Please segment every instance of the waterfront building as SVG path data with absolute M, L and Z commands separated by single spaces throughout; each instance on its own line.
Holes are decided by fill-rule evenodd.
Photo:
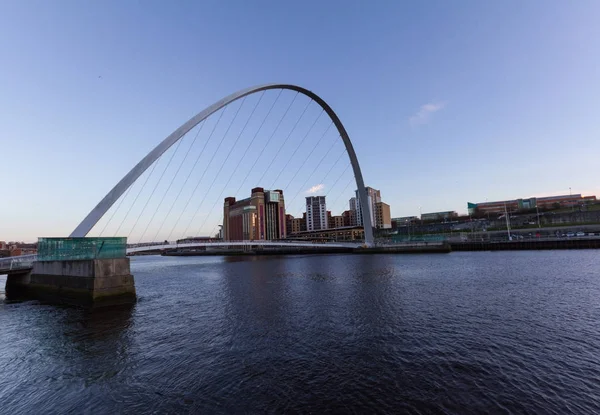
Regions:
M 329 210 L 328 213 L 328 228 L 331 229 L 340 228 L 344 226 L 344 217 L 341 215 L 333 216 Z
M 11 256 L 16 256 L 37 254 L 37 243 L 12 242 L 8 242 L 0 241 L 0 258 Z
M 304 213 L 302 218 L 295 218 L 292 222 L 292 229 L 294 233 L 305 231 L 307 230 L 306 225 L 306 213 Z
M 459 216 L 458 215 L 457 212 L 453 211 L 443 211 L 441 212 L 434 212 L 421 214 L 421 220 L 423 221 L 444 220 L 451 219 Z
M 351 209 L 352 210 L 347 210 L 342 213 L 343 221 L 343 226 L 347 227 L 350 226 L 357 226 L 356 223 L 356 211 Z
M 326 242 L 361 241 L 359 240 L 364 240 L 364 231 L 363 227 L 355 226 L 350 227 L 345 227 L 334 229 L 328 229 L 309 231 L 303 231 L 289 236 L 288 239 L 295 240 L 306 240 Z
M 536 197 L 508 200 L 477 203 L 467 202 L 468 211 L 470 215 L 477 213 L 487 214 L 488 213 L 503 213 L 506 211 L 512 211 L 525 210 L 537 208 L 542 209 L 553 209 L 578 206 L 587 203 L 594 203 L 597 201 L 596 196 L 583 196 L 580 194 L 565 195 L 542 197 Z
M 228 197 L 224 199 L 223 232 L 223 239 L 228 241 L 239 240 L 272 240 L 285 238 L 287 233 L 286 226 L 285 203 L 282 190 L 266 190 L 260 187 L 253 188 L 249 198 L 236 201 L 235 197 Z
M 375 226 L 375 204 L 381 201 L 380 191 L 366 186 L 367 198 L 368 199 L 367 203 L 369 211 L 367 212 L 362 212 L 362 207 L 360 202 L 360 198 L 358 190 L 355 191 L 356 197 L 356 210 L 357 226 L 364 226 L 364 218 L 363 214 L 367 214 L 370 215 L 372 225 Z
M 357 199 L 356 197 L 352 197 L 349 201 L 349 212 L 350 212 L 347 216 L 350 222 L 345 224 L 347 225 L 345 226 L 357 226 L 357 214 L 358 210 L 357 205 Z
M 375 227 L 378 229 L 391 229 L 392 225 L 391 223 L 391 219 L 390 206 L 385 203 L 380 201 L 375 204 Z
M 303 218 L 296 218 L 292 215 L 286 215 L 286 228 L 287 236 L 294 234 L 299 232 L 306 231 L 306 213 L 303 213 Z
M 380 191 L 370 187 L 366 187 L 367 197 L 367 203 L 369 211 L 364 214 L 370 215 L 372 226 L 378 229 L 387 229 L 391 228 L 391 219 L 390 206 L 382 201 Z M 355 212 L 354 214 L 357 226 L 364 226 L 364 218 L 360 201 L 358 189 L 355 192 L 356 196 L 350 199 L 350 210 Z
M 306 199 L 306 227 L 307 231 L 310 231 L 327 229 L 328 225 L 327 220 L 327 213 L 325 196 L 307 196 Z
M 397 225 L 395 226 L 401 226 L 409 224 L 417 221 L 420 219 L 416 216 L 408 216 L 406 217 L 402 217 L 392 218 L 391 221 Z
M 289 235 L 292 233 L 292 222 L 294 218 L 294 216 L 290 214 L 286 214 L 286 234 Z

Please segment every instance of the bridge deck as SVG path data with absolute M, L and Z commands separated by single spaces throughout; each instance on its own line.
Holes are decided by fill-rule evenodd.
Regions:
M 361 243 L 347 243 L 341 242 L 319 243 L 296 241 L 228 241 L 226 242 L 209 242 L 187 243 L 179 244 L 173 243 L 154 245 L 149 245 L 127 248 L 127 254 L 150 251 L 161 250 L 169 250 L 183 248 L 216 247 L 245 247 L 264 246 L 268 247 L 313 248 L 317 249 L 322 248 L 356 248 L 361 246 Z M 22 270 L 32 269 L 34 263 L 37 259 L 37 255 L 23 255 L 23 256 L 0 258 L 0 274 L 4 274 Z
M 26 255 L 10 257 L 0 259 L 0 274 L 4 274 L 11 273 L 17 271 L 31 269 L 33 266 L 33 262 L 37 261 L 37 255 L 33 254 L 34 255 Z
M 158 245 L 151 245 L 127 248 L 127 254 L 147 251 L 185 248 L 208 247 L 227 247 L 231 246 L 246 247 L 258 246 L 277 247 L 293 247 L 316 248 L 356 248 L 361 246 L 361 243 L 346 243 L 342 242 L 320 243 L 293 241 L 285 242 L 287 241 L 229 241 L 225 242 L 208 242 L 186 243 L 179 244 L 173 243 Z

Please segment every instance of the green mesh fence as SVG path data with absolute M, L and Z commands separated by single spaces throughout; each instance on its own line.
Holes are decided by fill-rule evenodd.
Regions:
M 103 259 L 124 258 L 126 255 L 126 246 L 127 238 L 123 237 L 112 237 L 102 238 L 99 237 L 95 238 L 38 238 L 38 261 L 84 260 L 95 259 Z
M 447 239 L 447 235 L 431 234 L 426 235 L 414 235 L 410 236 L 404 235 L 393 235 L 391 239 L 394 242 L 436 242 L 443 241 Z

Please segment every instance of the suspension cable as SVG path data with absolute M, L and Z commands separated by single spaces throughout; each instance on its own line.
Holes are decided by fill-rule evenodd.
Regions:
M 146 178 L 142 186 L 136 196 L 132 204 L 129 208 L 119 226 L 115 232 L 114 236 L 116 236 L 121 228 L 132 209 L 139 197 L 142 191 L 146 185 L 149 179 L 152 175 L 157 165 L 160 160 L 160 158 L 154 162 L 151 170 L 149 174 Z
M 282 123 L 299 94 L 297 91 L 296 93 L 277 123 L 275 128 L 264 145 L 261 150 L 258 154 L 248 172 L 240 183 L 240 185 L 237 189 L 233 194 L 237 195 L 243 187 L 248 179 L 252 171 L 262 156 L 265 152 L 265 150 L 272 140 Z M 218 221 L 211 233 L 212 235 L 218 227 L 219 223 Z M 221 217 L 221 224 L 223 221 L 223 217 Z M 281 95 L 282 89 L 279 95 Z
M 230 157 L 238 142 L 244 132 L 262 99 L 266 91 L 263 91 L 249 116 L 237 137 L 233 145 L 229 151 L 226 158 L 221 165 L 220 169 L 215 176 L 208 190 L 202 200 L 184 233 L 185 234 L 189 228 L 195 217 L 198 212 L 212 189 L 213 186 Z M 227 182 L 222 188 L 221 192 L 215 203 L 209 212 L 202 226 L 203 226 L 215 205 L 225 189 L 230 182 L 238 168 L 240 163 L 244 155 L 242 155 L 242 158 L 237 164 L 235 169 L 234 169 Z
M 332 186 L 330 186 L 328 191 L 326 192 L 325 197 L 327 197 L 335 187 L 336 185 L 339 181 L 344 175 L 348 169 L 351 165 L 351 163 L 348 163 L 345 168 L 340 175 L 336 180 Z
M 126 192 L 122 198 L 121 199 L 117 207 L 113 211 L 109 219 L 104 226 L 99 235 L 101 237 L 108 226 L 112 220 L 116 213 L 120 208 L 124 201 L 127 197 L 130 191 L 133 186 L 129 186 Z
M 291 184 L 301 170 L 312 155 L 314 151 L 318 148 L 318 145 L 324 137 L 329 130 L 333 124 L 333 122 L 331 122 L 327 128 L 321 136 L 310 152 L 304 160 L 303 162 L 298 168 L 291 179 L 284 188 L 284 189 L 288 189 Z
M 184 157 L 178 167 L 169 184 L 167 188 L 163 194 L 150 220 L 146 226 L 142 235 L 139 239 L 138 243 L 142 240 L 148 230 L 163 202 L 165 198 L 172 186 L 175 180 L 187 158 L 191 150 L 204 126 L 204 121 L 196 133 L 194 138 L 191 144 L 186 152 Z M 158 231 L 152 241 L 153 242 L 155 241 L 158 234 Z
M 275 184 L 285 169 L 288 164 L 293 158 L 308 136 L 324 112 L 324 111 L 322 108 L 319 114 L 312 124 L 295 149 L 289 159 L 289 160 L 280 171 L 278 175 L 276 177 L 271 186 L 272 189 L 275 185 Z
M 311 98 L 305 107 L 300 116 L 288 134 L 286 138 L 282 144 L 273 158 L 275 160 L 280 153 L 283 147 L 287 142 L 299 123 L 303 117 L 309 106 L 313 101 L 312 98 Z M 265 170 L 262 175 L 260 179 L 259 178 L 258 183 L 262 182 L 262 180 L 267 172 L 267 170 Z
M 153 239 L 153 242 L 157 240 L 158 235 L 162 229 L 166 221 L 170 216 L 171 212 L 179 198 L 187 182 L 195 168 L 209 141 L 207 140 L 201 150 L 178 193 L 170 207 L 167 213 L 164 217 Z M 206 122 L 204 121 L 201 126 L 188 150 L 188 154 L 191 149 L 195 143 L 197 138 L 202 130 Z
M 344 148 L 342 152 L 338 157 L 336 160 L 325 175 L 321 183 L 324 183 L 329 176 L 332 171 L 338 163 L 344 154 L 346 154 L 346 149 Z M 299 190 L 299 191 L 300 192 L 302 189 Z M 291 204 L 290 207 L 291 209 Z
M 337 135 L 334 139 L 331 145 L 325 153 L 317 165 L 313 170 L 312 168 L 312 173 L 308 176 L 304 183 L 300 186 L 298 191 L 290 201 L 289 206 L 291 206 L 293 202 L 296 198 L 302 191 L 309 181 L 318 170 L 318 169 L 330 153 L 334 146 L 339 142 L 338 139 L 341 136 Z
M 350 185 L 352 183 L 356 180 L 355 179 L 353 176 L 348 183 L 342 191 L 338 196 L 333 202 L 331 205 L 332 206 L 334 206 L 340 198 L 345 192 Z
M 233 118 L 229 124 L 219 143 L 219 144 L 213 155 L 203 171 L 202 175 L 190 197 L 188 200 L 188 204 L 186 204 L 186 208 L 189 203 L 197 191 L 198 187 L 206 172 L 212 163 L 221 146 L 231 127 L 237 118 L 238 115 L 245 102 L 246 97 L 244 97 Z M 192 222 L 197 213 L 197 209 L 192 218 Z M 189 227 L 189 223 L 186 228 L 186 232 Z
M 226 106 L 220 113 L 217 121 L 213 127 L 210 134 L 203 147 L 196 159 L 181 188 L 170 209 L 168 214 L 164 217 L 163 223 L 169 215 L 171 211 L 174 207 L 183 190 L 201 157 L 205 149 L 210 141 L 224 114 L 228 106 Z M 192 199 L 193 195 L 200 184 L 208 168 L 208 164 L 204 170 L 194 189 L 194 190 L 188 199 L 183 209 L 180 213 L 167 238 L 169 241 L 173 232 Z M 218 150 L 223 140 L 224 136 L 216 149 Z M 216 153 L 215 151 L 213 158 Z
M 130 237 L 138 223 L 145 210 L 153 196 L 164 175 L 171 163 L 181 144 L 184 141 L 185 137 L 184 135 L 178 142 L 176 147 L 168 161 L 153 189 L 144 206 L 133 226 L 129 233 L 128 238 Z
M 299 93 L 297 92 L 293 99 L 288 106 L 286 110 L 282 116 L 279 120 L 275 128 L 271 134 L 269 138 L 259 153 L 251 167 L 248 172 L 240 183 L 240 185 L 234 194 L 234 196 L 238 194 L 246 182 L 253 169 L 256 165 L 261 157 L 265 152 L 265 150 L 277 131 L 283 120 L 287 114 L 292 105 L 295 101 Z M 284 90 L 282 88 L 281 92 Z
M 276 103 L 280 96 L 283 91 L 283 88 L 279 93 L 275 101 L 274 101 L 265 117 L 263 119 L 258 129 L 255 133 L 252 139 L 245 149 L 241 154 L 246 154 L 254 142 L 257 136 L 271 112 Z M 234 176 L 240 166 L 241 160 L 244 158 L 242 157 L 236 166 L 229 178 L 227 182 L 223 187 L 219 195 L 211 208 L 208 212 L 212 212 L 212 211 L 218 202 L 231 180 Z M 210 215 L 210 213 L 205 219 L 197 234 L 199 234 L 201 230 L 204 226 Z M 234 197 L 237 193 L 237 190 L 234 194 Z

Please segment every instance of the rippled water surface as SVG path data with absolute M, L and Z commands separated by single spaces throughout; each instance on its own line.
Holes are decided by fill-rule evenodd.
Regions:
M 140 257 L 131 259 L 139 300 L 133 308 L 92 313 L 31 302 L 0 302 L 0 413 L 30 413 L 265 413 L 301 412 L 320 413 L 600 413 L 600 251 L 575 251 L 454 253 L 446 255 L 313 256 L 246 258 L 197 257 L 180 258 Z

